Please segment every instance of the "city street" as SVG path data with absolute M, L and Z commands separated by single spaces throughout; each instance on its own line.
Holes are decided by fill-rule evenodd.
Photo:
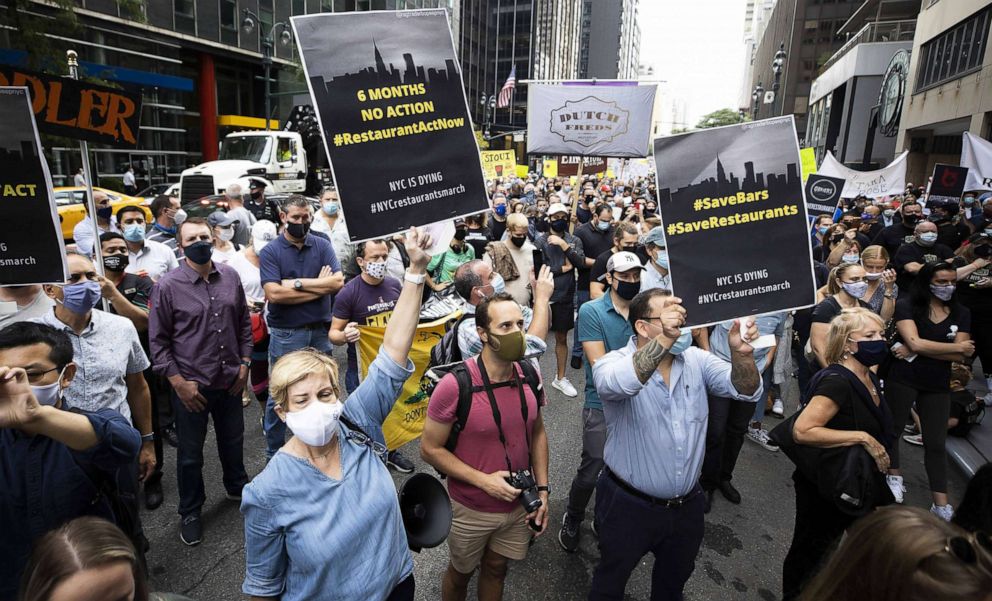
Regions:
M 790 461 L 781 453 L 771 453 L 746 440 L 736 469 L 734 482 L 744 498 L 740 506 L 732 505 L 717 494 L 712 512 L 706 516 L 705 536 L 693 576 L 686 587 L 687 600 L 758 599 L 768 601 L 780 598 L 782 562 L 791 539 L 794 511 Z M 226 601 L 246 598 L 240 593 L 244 572 L 243 527 L 237 504 L 224 499 L 220 470 L 211 431 L 204 449 L 206 460 L 204 472 L 208 499 L 203 511 L 204 539 L 198 547 L 187 547 L 179 541 L 175 480 L 175 450 L 167 446 L 164 486 L 167 500 L 158 510 L 141 514 L 152 548 L 147 555 L 153 590 L 182 593 L 197 601 Z M 551 526 L 534 545 L 527 560 L 511 564 L 504 597 L 507 601 L 585 599 L 599 553 L 590 526 L 592 505 L 583 524 L 581 549 L 575 554 L 566 554 L 555 540 L 569 486 L 579 459 L 582 396 L 570 400 L 548 386 L 549 404 L 544 413 L 551 447 Z M 440 600 L 440 579 L 447 562 L 447 549 L 444 545 L 414 555 L 417 599 Z M 908 505 L 929 507 L 921 448 L 902 444 Z M 260 472 L 264 465 L 264 443 L 258 423 L 259 409 L 256 403 L 246 409 L 245 460 L 250 475 Z M 627 586 L 627 600 L 648 600 L 653 557 L 644 558 Z M 956 467 L 949 467 L 951 503 L 960 499 L 965 481 Z M 419 459 L 418 443 L 411 443 L 402 449 L 423 471 L 434 472 Z M 541 367 L 546 380 L 553 372 L 553 336 Z M 569 369 L 568 376 L 580 392 L 584 383 L 583 372 Z M 794 383 L 787 396 L 787 410 L 795 410 L 797 395 Z M 773 427 L 779 420 L 766 417 L 765 427 Z M 339 347 L 334 355 L 343 364 L 344 352 Z M 398 486 L 406 476 L 395 476 Z

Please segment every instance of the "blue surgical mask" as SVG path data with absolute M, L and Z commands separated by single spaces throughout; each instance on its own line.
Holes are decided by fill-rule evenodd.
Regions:
M 498 294 L 505 291 L 505 282 L 503 277 L 498 273 L 493 273 L 491 281 L 491 286 L 492 284 L 494 290 L 494 294 Z
M 93 309 L 100 300 L 102 295 L 99 282 L 88 280 L 72 284 L 66 285 L 62 287 L 64 297 L 61 303 L 68 310 L 79 315 L 84 315 Z
M 669 259 L 668 255 L 666 251 L 660 251 L 655 259 L 655 261 L 659 266 L 667 271 L 669 268 Z
M 822 235 L 826 234 L 829 229 L 829 226 L 820 226 L 816 229 L 820 235 Z
M 936 241 L 938 237 L 938 234 L 934 232 L 926 232 L 918 235 L 918 239 L 922 246 L 932 246 Z
M 32 391 L 39 404 L 45 406 L 55 406 L 58 402 L 62 395 L 61 381 L 66 367 L 63 367 L 54 383 L 48 385 L 38 386 L 31 386 Z
M 608 230 L 610 226 L 610 222 L 602 220 L 598 222 L 597 226 L 600 231 L 606 231 Z
M 339 211 L 339 207 L 338 203 L 334 202 L 329 202 L 322 205 L 322 209 L 325 214 L 332 217 L 336 215 Z
M 685 350 L 691 346 L 692 342 L 691 329 L 683 328 L 679 337 L 669 350 L 669 354 L 678 355 L 682 354 Z
M 125 227 L 123 231 L 124 239 L 130 242 L 140 242 L 144 240 L 145 236 L 145 229 L 143 224 L 133 224 Z

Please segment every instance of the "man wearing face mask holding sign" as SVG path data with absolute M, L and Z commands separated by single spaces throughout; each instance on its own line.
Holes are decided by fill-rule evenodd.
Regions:
M 607 429 L 604 457 L 605 467 L 597 486 L 596 519 L 598 526 L 600 559 L 593 576 L 589 600 L 622 599 L 627 579 L 646 553 L 655 554 L 651 599 L 680 600 L 703 537 L 704 494 L 698 482 L 704 457 L 708 410 L 707 394 L 754 402 L 761 393 L 761 380 L 749 342 L 759 337 L 753 320 L 737 320 L 728 333 L 730 363 L 691 345 L 691 333 L 683 327 L 686 312 L 679 299 L 659 288 L 637 294 L 629 303 L 628 320 L 635 334 L 623 349 L 608 353 L 593 364 L 592 373 L 597 392 L 602 402 Z

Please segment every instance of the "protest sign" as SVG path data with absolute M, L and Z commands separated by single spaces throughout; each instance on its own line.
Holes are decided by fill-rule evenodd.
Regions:
M 68 273 L 65 258 L 65 251 L 47 163 L 44 158 L 27 88 L 23 87 L 0 87 L 0 161 L 0 285 L 21 285 L 66 282 Z
M 291 19 L 307 79 L 352 242 L 385 237 L 409 228 L 481 212 L 489 207 L 480 155 L 468 110 L 445 10 L 407 10 L 313 14 Z
M 927 189 L 926 204 L 935 203 L 959 203 L 964 191 L 969 170 L 968 168 L 943 164 L 936 164 Z
M 450 319 L 459 317 L 457 313 L 434 321 L 418 324 L 409 356 L 414 365 L 414 372 L 404 383 L 398 398 L 383 424 L 383 430 L 386 446 L 390 449 L 396 449 L 410 441 L 420 437 L 424 426 L 429 398 L 421 386 L 422 378 L 430 359 L 430 350 L 441 340 L 445 332 L 445 325 Z M 385 327 L 359 326 L 360 336 L 358 346 L 360 371 L 363 381 L 367 375 L 368 368 L 380 350 L 383 342 Z
M 142 95 L 138 93 L 35 72 L 0 64 L 0 86 L 27 86 L 30 91 L 32 109 L 40 131 L 49 134 L 100 143 L 121 148 L 137 148 L 138 142 Z
M 517 177 L 522 178 L 527 178 L 529 174 L 529 170 L 527 165 L 515 165 L 515 169 Z
M 908 151 L 904 152 L 891 163 L 882 169 L 870 171 L 859 171 L 843 166 L 828 150 L 818 170 L 819 174 L 845 179 L 845 187 L 841 194 L 842 198 L 854 198 L 858 196 L 864 196 L 872 198 L 901 195 L 905 190 Z
M 839 203 L 844 185 L 844 180 L 820 174 L 812 174 L 806 179 L 805 190 L 806 205 L 809 218 L 813 219 L 824 214 L 833 216 Z
M 968 132 L 964 132 L 960 165 L 969 169 L 964 191 L 992 190 L 992 143 Z
M 516 158 L 514 150 L 498 150 L 494 151 L 481 151 L 483 169 L 487 179 L 492 180 L 498 178 L 509 178 L 515 176 Z
M 642 157 L 647 156 L 656 85 L 607 86 L 603 85 L 530 85 L 528 89 L 528 152 L 534 154 L 574 155 L 604 157 Z
M 718 323 L 729 319 L 808 306 L 815 303 L 815 286 L 807 217 L 800 174 L 800 157 L 792 115 L 785 117 L 708 129 L 656 139 L 654 143 L 660 213 L 665 230 L 673 291 L 687 310 L 687 326 L 695 327 Z
M 577 176 L 580 159 L 582 162 L 582 174 L 587 175 L 604 172 L 606 168 L 606 159 L 599 157 L 590 157 L 584 158 L 576 156 L 563 156 L 558 158 L 558 176 Z
M 556 159 L 545 159 L 542 163 L 542 174 L 544 178 L 554 178 L 558 177 L 558 165 Z
M 807 181 L 809 176 L 817 172 L 815 153 L 815 148 L 802 148 L 800 152 L 802 177 L 804 183 Z

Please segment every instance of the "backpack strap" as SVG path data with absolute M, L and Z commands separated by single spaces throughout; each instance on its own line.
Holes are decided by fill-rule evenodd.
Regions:
M 544 397 L 543 385 L 540 377 L 531 361 L 526 359 L 518 362 L 523 372 L 524 378 L 527 382 L 536 398 L 537 402 L 538 411 L 540 411 Z
M 471 381 L 471 375 L 463 361 L 451 369 L 450 373 L 454 375 L 458 388 L 458 399 L 456 409 L 456 417 L 455 421 L 452 425 L 445 447 L 448 451 L 453 452 L 457 445 L 458 439 L 465 427 L 471 410 L 473 389 Z
M 453 341 L 451 352 L 451 362 L 461 362 L 463 358 L 459 343 L 459 328 L 466 319 L 470 317 L 474 318 L 476 314 L 465 312 L 462 313 L 452 326 L 450 332 L 452 333 Z

